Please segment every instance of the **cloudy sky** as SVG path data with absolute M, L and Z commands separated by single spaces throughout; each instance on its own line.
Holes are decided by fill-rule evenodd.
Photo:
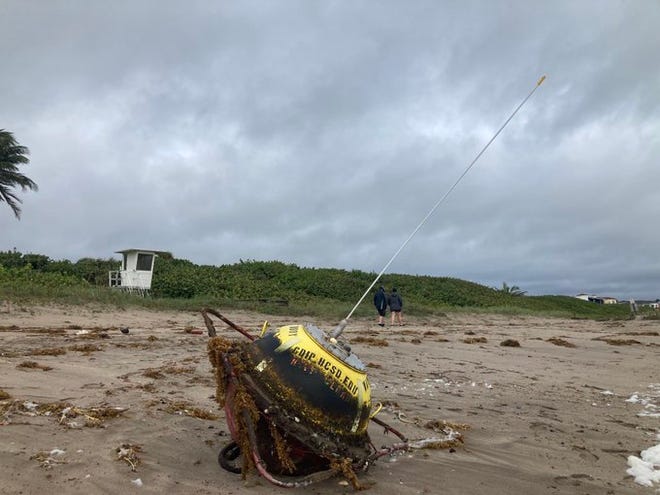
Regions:
M 0 78 L 0 125 L 31 150 L 31 163 L 21 170 L 39 184 L 39 192 L 24 192 L 20 222 L 6 205 L 0 205 L 0 250 L 15 249 L 74 261 L 83 257 L 111 258 L 116 250 L 133 247 L 165 250 L 199 264 L 233 264 L 241 259 L 278 260 L 307 267 L 331 267 L 379 272 L 432 207 L 443 196 L 544 73 L 548 78 L 385 272 L 457 277 L 490 286 L 517 285 L 530 294 L 574 294 L 585 292 L 622 298 L 660 298 L 660 2 L 655 0 L 291 1 L 1 0 L 0 5 L 0 43 L 3 53 Z

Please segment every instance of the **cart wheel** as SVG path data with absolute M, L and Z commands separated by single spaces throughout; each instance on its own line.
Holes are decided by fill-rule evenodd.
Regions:
M 233 473 L 241 474 L 242 468 L 235 465 L 232 461 L 235 461 L 241 454 L 241 450 L 236 442 L 231 442 L 221 449 L 218 456 L 218 461 L 221 467 L 226 470 Z

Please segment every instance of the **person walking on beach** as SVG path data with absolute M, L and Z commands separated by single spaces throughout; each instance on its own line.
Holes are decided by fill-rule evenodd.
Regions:
M 383 286 L 380 286 L 374 296 L 374 305 L 378 313 L 378 325 L 384 328 L 384 319 L 388 303 L 388 298 L 386 294 Z
M 403 326 L 402 315 L 402 310 L 403 302 L 401 297 L 397 291 L 395 286 L 392 291 L 388 297 L 388 303 L 391 313 L 391 325 L 395 325 L 395 320 L 398 322 L 399 326 Z

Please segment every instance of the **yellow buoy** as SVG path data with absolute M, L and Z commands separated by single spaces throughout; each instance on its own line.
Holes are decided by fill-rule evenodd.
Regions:
M 371 393 L 368 379 L 362 363 L 344 346 L 327 341 L 320 330 L 312 325 L 286 325 L 263 335 L 252 343 L 248 351 L 250 366 L 246 371 L 258 381 L 279 404 L 287 404 L 290 413 L 296 415 L 302 421 L 341 436 L 361 435 L 366 431 L 371 411 Z

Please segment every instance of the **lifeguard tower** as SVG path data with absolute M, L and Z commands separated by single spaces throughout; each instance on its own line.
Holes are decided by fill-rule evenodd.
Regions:
M 109 272 L 109 284 L 111 288 L 115 288 L 133 293 L 137 293 L 144 296 L 148 294 L 151 287 L 155 258 L 161 253 L 160 251 L 137 249 L 128 249 L 115 252 L 122 255 L 122 262 L 120 270 L 112 271 Z

